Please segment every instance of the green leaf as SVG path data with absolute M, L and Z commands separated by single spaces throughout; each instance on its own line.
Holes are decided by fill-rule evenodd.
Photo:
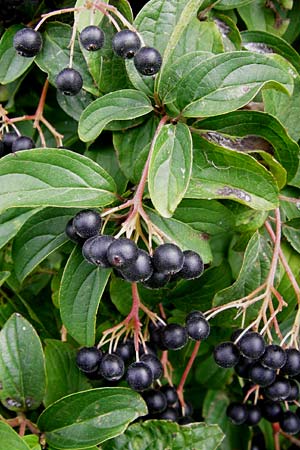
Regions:
M 296 252 L 300 253 L 300 219 L 295 218 L 285 223 L 284 224 L 282 229 L 284 235 L 291 245 L 296 251 Z
M 31 450 L 41 450 L 41 447 L 39 443 L 39 436 L 35 435 L 27 435 L 22 438 L 23 440 L 28 446 Z
M 0 274 L 0 286 L 2 286 L 9 277 L 11 273 L 8 271 L 1 271 Z
M 59 400 L 55 403 L 49 406 L 41 415 L 38 420 L 38 426 L 41 431 L 45 432 L 47 443 L 61 449 L 76 449 L 99 444 L 124 432 L 130 422 L 131 422 L 139 416 L 147 414 L 147 407 L 139 394 L 129 388 L 99 388 L 72 394 Z
M 16 450 L 30 450 L 30 448 L 14 430 L 7 424 L 1 421 L 0 424 L 0 450 L 9 450 L 7 449 Z
M 263 87 L 271 87 L 279 89 L 291 94 L 293 89 L 293 79 L 289 72 L 289 67 L 283 58 L 277 55 L 272 57 L 244 51 L 241 52 L 237 51 L 217 55 L 210 58 L 196 66 L 180 80 L 177 89 L 177 105 L 183 113 L 184 117 L 206 117 L 225 113 L 240 108 L 250 102 Z
M 246 24 L 247 30 L 255 30 L 266 31 L 278 35 L 283 35 L 287 29 L 289 23 L 289 19 L 282 19 L 279 23 L 276 19 L 276 16 L 271 8 L 269 8 L 264 0 L 255 0 L 250 3 L 244 6 L 238 8 L 238 12 L 241 17 Z
M 94 345 L 95 339 L 95 332 L 96 316 L 99 304 L 104 290 L 110 275 L 110 269 L 102 269 L 90 264 L 83 258 L 81 249 L 75 247 L 65 267 L 61 282 L 61 286 L 59 295 L 60 309 L 62 320 L 67 329 L 69 334 L 78 342 L 82 345 L 90 346 Z
M 115 120 L 124 120 L 133 119 L 147 114 L 152 111 L 152 106 L 150 101 L 146 95 L 141 92 L 131 89 L 126 89 L 118 91 L 112 92 L 92 102 L 83 112 L 80 118 L 78 131 L 81 140 L 87 142 L 95 139 L 109 123 Z
M 2 388 L 0 391 L 0 398 L 5 407 L 14 411 L 24 411 L 38 408 L 43 399 L 45 390 L 45 369 L 43 352 L 40 340 L 36 332 L 30 323 L 18 313 L 14 313 L 9 319 L 4 326 L 0 334 L 0 377 Z
M 0 84 L 6 85 L 19 78 L 30 66 L 34 60 L 34 57 L 32 58 L 23 57 L 18 54 L 13 46 L 13 38 L 17 31 L 24 27 L 20 25 L 14 25 L 4 32 L 0 41 Z
M 211 130 L 218 131 L 225 134 L 225 136 L 220 135 L 216 135 L 214 140 L 220 144 L 238 151 L 247 152 L 255 152 L 255 150 L 265 150 L 273 155 L 286 170 L 288 175 L 287 179 L 290 181 L 296 174 L 299 163 L 299 147 L 297 143 L 290 138 L 282 124 L 272 116 L 266 113 L 255 111 L 236 111 L 219 117 L 209 118 L 198 122 L 196 126 L 204 130 Z M 267 140 L 268 145 L 266 147 L 265 142 L 255 139 L 255 135 Z M 234 137 L 234 140 L 228 140 L 228 135 Z M 241 137 L 247 139 L 235 139 Z
M 163 126 L 158 135 L 155 142 L 153 152 L 150 161 L 148 179 L 148 183 L 150 195 L 153 204 L 157 211 L 164 217 L 171 217 L 186 192 L 190 179 L 192 168 L 192 139 L 188 126 L 182 123 L 176 125 L 167 125 Z
M 25 223 L 19 232 L 13 244 L 12 254 L 14 262 L 14 266 L 15 274 L 21 283 L 26 277 L 30 273 L 48 256 L 61 247 L 65 243 L 69 241 L 68 237 L 65 233 L 66 224 L 78 211 L 78 209 L 47 208 L 38 212 Z
M 214 7 L 215 9 L 228 10 L 229 10 L 243 6 L 248 5 L 246 4 L 250 4 L 255 0 L 221 0 L 215 4 Z
M 99 207 L 111 203 L 115 197 L 114 193 L 116 189 L 113 179 L 99 166 L 88 158 L 70 151 L 61 149 L 33 149 L 33 150 L 18 152 L 17 158 L 13 153 L 1 159 L 0 164 L 0 189 L 1 193 L 0 204 L 0 210 L 15 207 L 37 207 L 41 206 L 74 207 Z
M 212 353 L 210 352 L 209 356 L 204 359 L 202 356 L 201 362 L 196 367 L 196 372 L 195 377 L 197 382 L 203 386 L 208 389 L 220 389 L 227 385 L 231 383 L 233 376 L 233 370 L 225 370 L 217 365 L 215 361 Z M 225 411 L 222 412 L 225 413 Z
M 139 180 L 148 155 L 151 143 L 153 137 L 159 121 L 154 115 L 141 125 L 128 130 L 119 132 L 113 132 L 113 143 L 117 153 L 121 169 L 127 178 L 134 183 L 137 184 Z
M 45 357 L 46 367 L 47 385 L 44 399 L 44 403 L 46 407 L 53 403 L 57 400 L 69 394 L 89 389 L 91 386 L 88 380 L 84 374 L 80 372 L 76 364 L 76 357 L 77 351 L 71 347 L 68 343 L 50 339 L 46 339 Z
M 101 12 L 97 9 L 93 9 L 93 10 L 87 8 L 80 11 L 74 13 L 74 21 L 76 21 L 77 28 L 80 33 L 85 27 L 91 25 L 91 17 L 93 17 L 93 24 L 98 26 L 101 22 L 103 18 L 103 13 Z M 74 7 L 76 8 L 80 8 L 86 5 L 86 0 L 77 0 Z M 109 3 L 105 0 L 104 0 L 104 3 Z
M 1 248 L 14 237 L 25 222 L 34 214 L 38 211 L 33 209 L 27 208 L 12 208 L 2 213 L 0 217 L 0 248 Z
M 158 215 L 152 210 L 150 208 L 146 208 L 146 211 L 149 216 L 151 221 L 164 233 L 166 240 L 176 243 L 182 250 L 193 250 L 200 254 L 205 264 L 212 260 L 212 256 L 209 244 L 206 239 L 202 237 L 192 228 L 188 225 L 172 218 L 164 218 Z
M 251 156 L 235 151 L 214 145 L 199 136 L 194 136 L 194 159 L 193 170 L 189 187 L 185 196 L 187 198 L 204 198 L 208 199 L 219 198 L 227 198 L 237 201 L 255 209 L 262 210 L 275 209 L 278 204 L 278 189 L 275 181 L 271 174 Z
M 160 450 L 165 449 L 180 450 L 184 449 L 189 450 L 197 449 L 198 450 L 215 450 L 223 440 L 224 436 L 218 426 L 212 425 L 207 425 L 204 423 L 193 423 L 187 426 L 181 426 L 171 421 L 157 420 L 147 420 L 146 422 L 138 423 L 130 426 L 124 434 L 103 445 L 103 450 L 122 450 L 126 448 L 134 450 Z
M 57 22 L 53 22 L 45 25 L 43 35 L 43 46 L 41 51 L 36 57 L 35 61 L 41 70 L 47 73 L 51 84 L 55 85 L 55 78 L 60 71 L 69 66 L 70 52 L 69 47 L 72 31 L 72 29 L 69 25 Z M 88 70 L 77 40 L 75 42 L 73 63 L 72 67 L 80 73 L 83 79 L 83 88 L 87 91 L 95 95 L 98 95 L 98 91 Z

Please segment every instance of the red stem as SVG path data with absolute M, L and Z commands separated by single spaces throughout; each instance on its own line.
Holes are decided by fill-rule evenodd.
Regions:
M 179 384 L 177 390 L 177 392 L 182 408 L 184 408 L 184 402 L 183 391 L 186 380 L 191 369 L 195 359 L 198 353 L 201 342 L 202 341 L 196 341 L 195 344 L 194 348 L 186 367 L 182 376 Z
M 280 443 L 279 436 L 280 428 L 278 423 L 273 423 L 272 426 L 273 432 L 274 446 L 274 450 L 280 450 Z
M 133 321 L 134 333 L 134 345 L 137 359 L 138 359 L 139 351 L 139 334 L 141 330 L 141 324 L 139 320 L 140 299 L 136 283 L 132 283 L 132 301 L 133 299 L 131 311 L 125 319 L 123 324 L 128 325 L 130 321 Z

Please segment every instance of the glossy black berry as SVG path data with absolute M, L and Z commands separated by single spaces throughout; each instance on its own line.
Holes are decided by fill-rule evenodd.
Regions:
M 152 276 L 142 283 L 144 287 L 145 287 L 149 289 L 159 289 L 165 286 L 170 280 L 170 275 L 161 272 L 153 271 Z
M 148 326 L 150 341 L 151 342 L 156 345 L 156 346 L 162 350 L 166 350 L 166 347 L 162 344 L 161 337 L 161 333 L 162 329 L 166 326 L 159 322 L 158 321 L 155 325 L 153 322 L 150 322 Z
M 156 346 L 155 346 L 149 341 L 145 341 L 144 345 L 140 343 L 139 346 L 139 355 L 141 356 L 145 354 L 149 354 L 155 356 L 157 356 L 157 353 Z
M 168 406 L 174 406 L 178 401 L 178 397 L 177 392 L 174 386 L 167 385 L 163 385 L 160 389 L 161 392 L 165 395 L 167 402 Z
M 13 153 L 22 150 L 26 150 L 35 148 L 35 144 L 33 140 L 29 137 L 25 136 L 19 136 L 13 143 L 11 149 Z
M 291 388 L 290 391 L 289 395 L 286 399 L 286 401 L 291 402 L 296 401 L 294 400 L 299 400 L 299 386 L 297 382 L 293 378 L 289 379 L 290 387 Z
M 121 270 L 124 277 L 127 281 L 132 282 L 138 282 L 145 281 L 150 278 L 153 272 L 153 267 L 150 255 L 144 250 L 138 248 L 137 258 L 130 264 L 125 267 Z
M 254 359 L 260 358 L 263 354 L 265 350 L 265 343 L 263 338 L 259 333 L 255 332 L 249 332 L 244 335 L 241 338 L 238 342 L 238 346 L 240 350 L 240 351 L 244 356 L 249 358 Z
M 215 361 L 220 367 L 227 368 L 234 367 L 238 362 L 240 354 L 238 349 L 236 345 L 234 343 L 227 341 L 229 342 L 224 342 L 216 346 L 214 350 L 214 357 Z
M 262 387 L 265 387 L 271 384 L 275 381 L 276 375 L 276 371 L 263 366 L 258 362 L 253 364 L 251 368 L 249 368 L 249 378 L 256 384 Z
M 300 374 L 300 353 L 297 349 L 293 348 L 290 348 L 285 350 L 285 351 L 287 358 L 285 365 L 282 367 L 281 372 L 282 374 L 291 376 L 295 376 L 299 374 Z
M 68 222 L 66 226 L 65 232 L 69 239 L 76 243 L 81 244 L 82 244 L 86 241 L 83 238 L 78 235 L 73 225 L 73 218 L 71 218 Z
M 262 413 L 260 407 L 256 405 L 247 405 L 247 418 L 245 422 L 248 426 L 254 426 L 258 424 L 262 417 Z
M 195 310 L 191 311 L 191 312 L 187 314 L 186 319 L 185 318 L 186 324 L 189 320 L 193 320 L 199 318 L 203 318 L 205 317 L 203 313 L 202 312 L 197 310 Z
M 77 234 L 81 237 L 86 239 L 96 235 L 99 233 L 101 227 L 102 221 L 100 214 L 96 210 L 86 209 L 77 213 L 74 217 L 73 221 L 73 225 Z
M 246 405 L 240 403 L 234 402 L 230 404 L 229 404 L 226 411 L 226 414 L 233 424 L 238 425 L 242 424 L 247 420 L 248 414 L 248 413 Z
M 104 32 L 97 26 L 92 25 L 84 28 L 80 33 L 79 38 L 80 42 L 85 49 L 89 51 L 96 51 L 102 48 L 104 43 L 104 37 L 105 39 Z
M 142 47 L 136 54 L 134 57 L 134 64 L 138 72 L 146 76 L 151 76 L 155 74 L 160 70 L 162 63 L 162 58 L 160 53 L 155 48 L 149 47 Z
M 185 279 L 189 280 L 197 278 L 203 273 L 204 268 L 204 264 L 202 259 L 199 254 L 191 250 L 187 250 L 183 252 L 184 258 L 183 265 L 181 269 L 178 273 L 177 275 L 182 278 Z
M 64 68 L 56 77 L 55 82 L 57 89 L 65 95 L 73 96 L 79 93 L 83 85 L 83 80 L 81 74 L 77 70 L 70 68 Z
M 24 57 L 33 57 L 37 55 L 40 51 L 42 47 L 42 39 L 41 34 L 33 29 L 29 28 L 23 28 L 17 32 L 14 36 L 13 41 L 13 45 L 16 50 L 18 54 Z
M 291 389 L 290 385 L 289 380 L 286 379 L 282 377 L 277 377 L 273 383 L 269 386 L 268 386 L 264 389 L 264 393 L 267 398 L 274 401 L 283 401 L 287 399 L 290 393 Z
M 233 342 L 237 341 L 236 340 L 244 330 L 243 328 L 239 328 L 239 329 L 234 330 L 231 335 L 230 340 Z
M 297 414 L 291 411 L 285 411 L 279 423 L 282 430 L 283 431 L 287 433 L 292 435 L 297 434 L 300 430 L 300 419 Z
M 112 47 L 115 53 L 119 56 L 123 58 L 133 58 L 136 53 L 137 53 L 141 46 L 141 42 L 139 36 L 134 32 L 130 30 L 126 29 L 127 30 L 122 30 L 118 32 L 113 36 L 112 41 Z
M 162 364 L 159 359 L 155 356 L 151 354 L 145 354 L 141 356 L 140 361 L 141 361 L 148 365 L 152 372 L 153 378 L 154 380 L 158 379 L 162 376 L 163 372 L 163 368 Z
M 82 248 L 82 253 L 84 257 L 87 261 L 96 265 L 103 268 L 107 268 L 111 267 L 109 262 L 107 258 L 107 250 L 108 248 L 114 240 L 113 236 L 107 235 L 103 235 L 99 236 L 94 236 L 86 240 Z
M 252 360 L 249 359 L 242 356 L 241 355 L 238 362 L 234 367 L 234 369 L 237 375 L 245 379 L 249 379 L 249 371 L 253 364 Z
M 156 270 L 160 272 L 169 274 L 173 274 L 179 271 L 182 267 L 184 258 L 183 253 L 180 248 L 176 245 L 171 243 L 167 243 L 158 246 L 155 250 L 153 254 L 153 264 Z
M 167 401 L 165 396 L 161 391 L 154 389 L 148 389 L 142 393 L 142 396 L 147 405 L 149 413 L 154 414 L 159 413 L 163 411 L 167 408 Z
M 8 132 L 3 135 L 2 142 L 4 146 L 4 154 L 9 154 L 12 150 L 12 146 L 15 141 L 18 137 L 18 135 L 14 132 Z
M 266 446 L 264 437 L 263 433 L 259 432 L 256 432 L 253 437 L 251 443 L 249 450 L 266 450 Z
M 173 350 L 177 350 L 182 348 L 187 343 L 188 337 L 187 331 L 186 328 L 178 324 L 172 323 L 173 324 L 169 324 L 164 328 L 162 329 L 161 334 L 161 341 L 164 346 L 168 349 Z
M 138 256 L 138 248 L 134 241 L 126 238 L 121 238 L 115 240 L 109 247 L 107 252 L 107 256 L 108 260 L 113 267 L 120 269 L 122 269 L 134 262 Z
M 127 372 L 126 379 L 128 384 L 132 389 L 137 391 L 141 391 L 145 390 L 149 388 L 153 381 L 153 377 L 152 372 L 149 366 L 143 362 L 139 361 L 132 364 L 128 367 Z
M 278 345 L 271 344 L 271 345 L 266 346 L 265 351 L 261 358 L 260 359 L 261 364 L 264 366 L 274 370 L 282 368 L 286 362 L 287 358 L 287 356 L 285 350 Z
M 210 326 L 208 321 L 203 317 L 197 317 L 199 318 L 194 317 L 196 318 L 191 318 L 186 322 L 186 326 L 187 332 L 190 338 L 194 340 L 199 341 L 206 339 L 209 336 L 210 332 Z
M 277 402 L 270 400 L 265 400 L 261 402 L 261 409 L 263 417 L 267 420 L 272 423 L 278 422 L 282 418 L 283 412 L 282 405 L 278 402 Z
M 95 347 L 82 347 L 78 352 L 76 358 L 76 363 L 78 367 L 82 372 L 87 373 L 91 373 L 97 371 L 102 358 L 102 352 Z
M 187 415 L 186 416 L 180 417 L 177 421 L 179 425 L 187 425 L 195 422 L 193 418 L 191 416 Z
M 101 376 L 105 379 L 109 381 L 116 381 L 121 379 L 124 374 L 125 369 L 124 365 L 124 361 L 117 355 L 115 354 L 108 354 L 104 355 L 100 363 L 99 371 L 100 371 Z
M 178 414 L 175 408 L 169 407 L 167 407 L 164 411 L 157 416 L 158 419 L 163 420 L 169 420 L 175 422 L 177 421 L 178 415 Z
M 115 353 L 122 358 L 124 362 L 128 362 L 129 361 L 133 358 L 134 354 L 134 345 L 132 340 L 128 339 L 125 342 L 119 343 L 116 349 Z

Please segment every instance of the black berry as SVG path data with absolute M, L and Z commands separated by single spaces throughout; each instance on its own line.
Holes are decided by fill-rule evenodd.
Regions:
M 148 328 L 150 337 L 150 341 L 152 342 L 161 349 L 166 351 L 166 347 L 162 344 L 161 337 L 161 332 L 165 325 L 158 321 L 155 325 L 153 322 L 151 322 L 149 323 Z
M 291 387 L 289 395 L 286 399 L 286 401 L 291 402 L 292 402 L 299 399 L 299 386 L 297 382 L 293 379 L 289 379 L 290 389 Z
M 265 350 L 265 343 L 263 338 L 259 333 L 255 332 L 249 332 L 244 335 L 241 338 L 238 342 L 238 346 L 240 350 L 240 351 L 244 356 L 252 359 L 256 359 L 262 356 Z
M 292 435 L 297 434 L 300 430 L 300 419 L 297 414 L 291 411 L 285 411 L 279 423 L 282 430 L 283 431 L 287 433 Z
M 249 376 L 249 371 L 253 364 L 253 362 L 247 358 L 240 356 L 238 363 L 234 366 L 234 369 L 236 373 L 238 376 L 243 378 L 248 379 L 250 375 Z
M 126 379 L 128 384 L 132 389 L 137 391 L 141 391 L 145 390 L 149 388 L 153 381 L 153 377 L 152 372 L 149 366 L 141 361 L 140 362 L 136 362 L 132 364 L 128 367 L 127 372 Z
M 138 255 L 138 248 L 134 241 L 126 238 L 122 238 L 120 239 L 116 239 L 109 247 L 107 252 L 107 256 L 108 260 L 113 267 L 120 269 L 124 268 L 132 263 L 137 259 Z
M 37 55 L 42 47 L 42 39 L 41 34 L 33 29 L 29 28 L 23 28 L 17 32 L 14 36 L 13 43 L 14 47 L 18 53 L 20 55 L 24 57 L 33 57 Z
M 102 352 L 95 347 L 83 347 L 78 351 L 76 359 L 76 363 L 78 367 L 82 372 L 87 373 L 91 373 L 97 371 L 101 360 L 102 358 Z
M 109 381 L 116 381 L 121 379 L 124 374 L 125 367 L 124 366 L 124 362 L 118 355 L 114 354 L 108 354 L 104 355 L 101 361 L 99 369 L 100 369 L 100 373 L 103 378 Z
M 107 250 L 108 248 L 114 240 L 113 236 L 107 235 L 103 235 L 99 236 L 94 236 L 86 240 L 82 248 L 83 255 L 87 261 L 103 268 L 107 268 L 111 267 L 109 262 L 107 258 Z
M 128 339 L 125 342 L 119 343 L 116 349 L 115 353 L 122 358 L 124 362 L 127 362 L 133 358 L 134 354 L 134 348 L 133 341 Z
M 261 402 L 261 408 L 263 417 L 270 422 L 273 423 L 280 421 L 283 415 L 283 411 L 282 407 L 279 402 L 275 402 L 270 400 L 266 400 Z
M 177 272 L 182 268 L 183 264 L 184 256 L 183 258 L 183 253 L 180 248 L 176 245 L 171 243 L 167 243 L 158 246 L 155 250 L 153 256 L 153 264 L 157 271 L 169 274 L 173 274 Z
M 186 416 L 180 417 L 177 421 L 179 425 L 187 425 L 193 423 L 194 423 L 194 419 L 191 416 L 187 415 Z
M 161 391 L 154 389 L 150 389 L 143 392 L 142 396 L 146 403 L 150 414 L 154 414 L 159 413 L 163 411 L 167 408 L 167 401 L 165 396 Z
M 18 137 L 18 135 L 14 132 L 9 132 L 4 134 L 2 140 L 4 147 L 4 154 L 7 154 L 11 152 L 12 150 L 12 146 L 15 141 Z
M 159 52 L 155 48 L 149 47 L 142 47 L 136 54 L 134 57 L 134 64 L 138 72 L 146 76 L 151 76 L 155 74 L 160 70 L 162 63 L 162 58 Z
M 214 357 L 215 361 L 220 367 L 227 368 L 234 367 L 238 362 L 240 354 L 238 349 L 236 345 L 234 343 L 227 341 L 229 342 L 224 342 L 215 347 L 214 352 Z
M 172 323 L 163 328 L 161 332 L 161 339 L 162 343 L 167 349 L 176 350 L 180 349 L 187 343 L 188 337 L 187 331 L 186 328 L 178 324 Z
M 71 218 L 68 222 L 66 226 L 65 232 L 69 239 L 76 243 L 81 244 L 83 244 L 85 240 L 77 234 L 77 233 L 73 225 L 73 218 Z
M 152 276 L 142 283 L 144 287 L 148 288 L 149 289 L 159 289 L 163 287 L 168 283 L 170 279 L 170 275 L 168 274 L 163 273 L 155 271 L 153 271 Z
M 277 377 L 273 383 L 269 386 L 267 386 L 264 390 L 265 396 L 271 400 L 276 401 L 283 401 L 287 399 L 290 393 L 291 388 L 288 380 L 282 377 Z
M 247 408 L 246 405 L 235 402 L 228 405 L 226 412 L 227 417 L 230 419 L 233 424 L 238 425 L 242 424 L 247 420 L 248 414 Z
M 163 368 L 162 364 L 159 359 L 155 356 L 151 354 L 145 354 L 141 356 L 140 361 L 141 361 L 148 365 L 152 372 L 153 378 L 154 380 L 158 379 L 162 376 L 163 372 Z
M 162 419 L 160 420 L 165 420 L 176 421 L 178 417 L 178 414 L 175 408 L 169 407 L 167 407 L 164 411 L 157 416 L 157 418 Z
M 199 318 L 203 318 L 205 317 L 203 313 L 197 310 L 194 310 L 187 314 L 186 319 L 185 318 L 186 324 L 189 320 L 193 320 Z
M 96 51 L 102 48 L 104 43 L 104 32 L 97 26 L 92 25 L 86 27 L 80 32 L 79 39 L 82 45 L 86 50 L 91 51 Z
M 174 406 L 178 401 L 178 397 L 176 389 L 172 386 L 168 385 L 163 385 L 160 389 L 161 393 L 162 391 L 165 396 L 167 401 L 168 406 Z
M 204 264 L 202 259 L 199 254 L 191 250 L 187 250 L 183 252 L 184 258 L 183 265 L 181 269 L 178 273 L 177 275 L 182 278 L 189 280 L 197 278 L 203 273 L 204 268 Z
M 138 250 L 137 258 L 130 264 L 125 267 L 121 270 L 124 277 L 127 281 L 132 282 L 136 282 L 145 281 L 150 278 L 153 272 L 153 268 L 151 258 L 149 254 L 145 250 L 139 249 Z
M 245 422 L 248 426 L 254 426 L 258 424 L 262 417 L 262 413 L 260 407 L 256 405 L 247 405 L 247 414 L 248 412 L 247 418 Z
M 258 362 L 253 364 L 251 368 L 249 368 L 249 377 L 254 383 L 259 385 L 260 386 L 265 387 L 271 384 L 275 381 L 276 375 L 276 371 L 263 366 Z
M 286 355 L 287 357 L 285 365 L 281 368 L 281 373 L 285 375 L 294 376 L 298 375 L 300 372 L 300 353 L 297 349 L 293 348 L 290 348 L 285 350 Z
M 13 143 L 11 149 L 13 153 L 21 150 L 25 150 L 35 148 L 35 144 L 33 140 L 29 137 L 25 136 L 19 136 Z
M 187 332 L 190 338 L 197 341 L 203 340 L 207 338 L 209 336 L 210 332 L 210 326 L 207 320 L 203 317 L 200 317 L 196 318 L 191 318 L 186 322 L 186 326 Z
M 282 368 L 286 362 L 287 358 L 287 356 L 285 350 L 283 349 L 278 345 L 273 344 L 271 345 L 266 346 L 265 351 L 261 358 L 260 359 L 261 364 L 264 366 L 274 370 Z
M 87 209 L 79 212 L 75 215 L 73 221 L 73 225 L 77 234 L 81 237 L 86 239 L 96 235 L 99 233 L 101 227 L 102 221 L 100 214 L 94 210 Z
M 130 30 L 126 29 L 127 30 L 122 30 L 118 32 L 113 36 L 112 41 L 112 47 L 115 53 L 119 56 L 123 58 L 133 58 L 141 46 L 141 42 L 139 36 L 134 32 Z
M 64 68 L 56 77 L 55 82 L 57 89 L 63 93 L 63 94 L 71 96 L 75 95 L 79 93 L 83 85 L 83 80 L 81 74 L 77 70 L 70 68 Z

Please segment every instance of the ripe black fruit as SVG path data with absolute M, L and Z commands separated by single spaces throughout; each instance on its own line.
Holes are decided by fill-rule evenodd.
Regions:
M 227 341 L 229 342 L 224 342 L 215 347 L 214 352 L 214 358 L 216 363 L 221 367 L 225 368 L 229 368 L 235 366 L 238 362 L 240 354 L 238 349 L 236 345 L 234 343 Z
M 102 352 L 95 347 L 83 347 L 78 351 L 76 359 L 76 363 L 78 367 L 81 371 L 86 373 L 90 373 L 94 372 L 98 370 L 99 364 L 102 358 Z
M 142 47 L 136 54 L 134 57 L 134 64 L 138 72 L 146 76 L 151 76 L 155 74 L 160 70 L 162 63 L 162 58 L 159 52 L 155 48 L 149 47 Z
M 247 408 L 244 404 L 240 404 L 240 403 L 235 402 L 228 405 L 226 412 L 227 417 L 231 420 L 233 424 L 239 425 L 245 422 L 248 416 L 248 413 Z
M 13 144 L 18 137 L 18 135 L 14 132 L 9 132 L 4 134 L 2 140 L 4 147 L 4 154 L 7 154 L 11 152 Z
M 158 246 L 155 250 L 153 256 L 153 264 L 156 270 L 163 273 L 172 274 L 179 272 L 183 265 L 183 259 L 184 261 L 183 253 L 180 248 L 176 245 L 171 243 L 167 243 Z
M 116 349 L 115 353 L 122 358 L 124 362 L 127 362 L 133 358 L 134 354 L 134 348 L 133 341 L 128 339 L 125 342 L 119 343 Z
M 287 356 L 285 350 L 278 345 L 271 344 L 273 345 L 270 345 L 266 346 L 265 351 L 261 358 L 260 359 L 261 364 L 264 366 L 274 370 L 282 368 L 286 362 L 287 358 Z
M 102 222 L 101 216 L 97 211 L 89 209 L 85 209 L 77 213 L 74 217 L 73 221 L 73 225 L 77 234 L 81 237 L 86 239 L 91 237 L 97 235 L 100 230 Z
M 238 376 L 243 378 L 248 379 L 250 375 L 249 376 L 249 371 L 253 364 L 253 362 L 247 358 L 240 356 L 238 363 L 234 366 L 234 369 L 236 373 Z
M 190 338 L 197 341 L 203 340 L 207 338 L 209 336 L 210 332 L 210 326 L 207 320 L 203 317 L 201 317 L 195 318 L 197 317 L 189 319 L 186 323 L 186 326 L 187 332 Z
M 186 323 L 190 320 L 196 319 L 199 318 L 203 318 L 205 317 L 203 313 L 197 310 L 194 310 L 187 314 L 186 319 L 185 318 Z
M 13 143 L 11 149 L 13 153 L 22 150 L 26 150 L 30 149 L 35 148 L 35 144 L 33 140 L 29 137 L 25 136 L 19 136 Z
M 178 414 L 175 408 L 169 407 L 167 407 L 164 411 L 157 416 L 159 419 L 164 420 L 176 421 L 178 417 Z
M 240 351 L 244 356 L 252 359 L 256 359 L 262 356 L 265 350 L 265 343 L 263 338 L 259 333 L 255 332 L 249 332 L 244 335 L 241 338 L 238 342 L 238 346 L 240 350 Z
M 76 231 L 73 225 L 73 218 L 71 218 L 68 222 L 66 226 L 65 232 L 69 239 L 76 243 L 81 244 L 83 244 L 84 240 L 84 239 L 79 236 Z
M 247 418 L 245 422 L 248 426 L 254 426 L 258 424 L 262 417 L 262 413 L 260 407 L 256 405 L 247 405 L 247 414 L 248 412 Z
M 109 381 L 116 381 L 121 379 L 124 374 L 125 367 L 124 366 L 124 362 L 118 355 L 114 354 L 107 354 L 105 355 L 104 355 L 100 363 L 100 373 L 104 379 L 108 380 Z
M 113 36 L 112 41 L 112 47 L 115 53 L 119 56 L 123 58 L 132 58 L 137 53 L 141 46 L 141 42 L 139 36 L 134 32 L 130 30 L 126 29 L 127 30 L 122 30 L 118 32 Z
M 265 396 L 271 400 L 276 401 L 284 401 L 289 396 L 291 389 L 290 385 L 289 380 L 286 379 L 282 377 L 277 377 L 273 383 L 269 386 L 267 386 L 264 390 Z
M 154 343 L 159 348 L 163 350 L 167 350 L 166 349 L 162 343 L 161 340 L 161 333 L 162 329 L 166 326 L 159 322 L 158 321 L 155 325 L 153 322 L 150 322 L 148 326 L 149 333 L 150 337 L 150 342 Z
M 282 418 L 283 412 L 282 406 L 281 406 L 279 402 L 275 402 L 270 400 L 266 400 L 261 402 L 261 408 L 263 417 L 267 420 L 272 423 L 278 422 Z
M 260 386 L 265 387 L 271 384 L 275 381 L 276 375 L 276 371 L 263 366 L 258 362 L 253 364 L 251 368 L 249 370 L 249 377 L 254 383 L 259 385 Z
M 285 411 L 280 421 L 280 426 L 283 431 L 287 433 L 292 435 L 297 434 L 300 430 L 300 419 L 297 414 L 291 411 Z
M 107 256 L 108 260 L 112 266 L 117 268 L 122 269 L 134 262 L 138 256 L 138 248 L 134 241 L 126 238 L 122 238 L 120 239 L 116 239 L 109 247 L 107 252 Z
M 163 372 L 163 368 L 162 364 L 159 359 L 155 356 L 151 354 L 145 354 L 141 356 L 140 360 L 143 362 L 148 365 L 152 372 L 153 378 L 154 380 L 158 379 L 162 376 Z
M 126 378 L 127 382 L 132 389 L 138 391 L 142 391 L 149 388 L 153 381 L 153 377 L 152 372 L 149 366 L 141 361 L 140 362 L 136 362 L 132 364 L 128 367 L 127 372 Z
M 24 57 L 33 57 L 38 54 L 42 47 L 42 39 L 41 34 L 33 29 L 29 28 L 23 28 L 14 35 L 13 44 L 14 47 L 18 53 L 20 55 Z
M 63 93 L 63 94 L 72 96 L 79 93 L 83 85 L 83 80 L 81 74 L 77 70 L 70 68 L 64 68 L 56 77 L 55 82 L 57 89 Z
M 281 373 L 285 375 L 294 376 L 298 375 L 300 372 L 300 353 L 297 349 L 293 348 L 290 348 L 285 350 L 287 358 L 285 365 L 281 368 Z
M 299 399 L 299 386 L 297 382 L 293 379 L 289 379 L 290 387 L 291 388 L 290 391 L 289 395 L 286 399 L 286 401 L 291 402 L 292 402 Z
M 176 389 L 172 386 L 168 385 L 163 385 L 160 389 L 160 390 L 166 397 L 168 406 L 174 406 L 178 401 L 178 397 Z
M 151 258 L 149 254 L 144 250 L 138 248 L 138 253 L 137 258 L 133 262 L 122 269 L 121 271 L 125 279 L 130 282 L 134 282 L 145 281 L 150 278 L 153 272 L 153 268 Z
M 149 289 L 159 289 L 163 287 L 168 283 L 170 279 L 170 275 L 156 271 L 153 271 L 151 277 L 146 280 L 147 281 L 142 282 L 143 286 Z
M 188 337 L 187 331 L 186 328 L 178 324 L 172 323 L 163 328 L 161 332 L 161 341 L 164 346 L 168 349 L 175 350 L 177 350 L 181 348 L 187 343 Z
M 165 396 L 161 391 L 154 389 L 150 389 L 143 392 L 142 396 L 146 403 L 148 408 L 149 413 L 152 414 L 159 413 L 163 411 L 167 408 L 167 401 Z
M 102 48 L 104 43 L 104 32 L 97 26 L 92 25 L 84 28 L 81 32 L 79 36 L 79 39 L 82 45 L 86 50 L 91 51 L 96 51 Z
M 94 236 L 86 240 L 82 248 L 83 255 L 88 262 L 95 264 L 103 268 L 107 268 L 111 267 L 109 262 L 107 258 L 107 250 L 108 248 L 114 240 L 113 236 L 107 235 L 102 235 L 100 236 Z
M 202 259 L 199 254 L 191 250 L 187 250 L 183 252 L 184 258 L 183 265 L 181 269 L 178 273 L 178 276 L 185 279 L 189 280 L 197 278 L 203 273 L 204 268 L 204 264 Z

